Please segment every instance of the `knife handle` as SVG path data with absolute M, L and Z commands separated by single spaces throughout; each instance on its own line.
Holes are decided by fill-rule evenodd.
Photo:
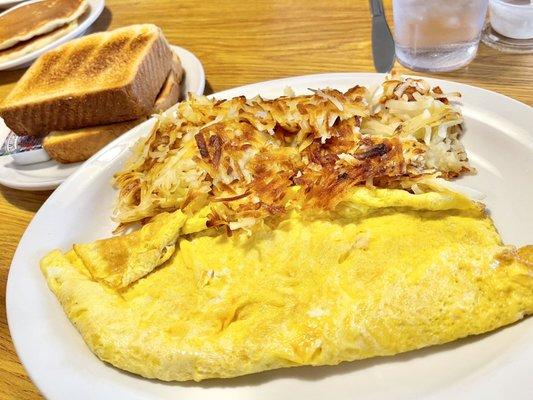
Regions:
M 384 15 L 383 3 L 382 0 L 369 0 L 371 11 L 372 17 L 375 17 Z

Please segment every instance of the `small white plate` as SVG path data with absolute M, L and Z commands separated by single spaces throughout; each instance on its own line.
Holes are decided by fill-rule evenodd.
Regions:
M 39 49 L 15 59 L 0 63 L 0 70 L 8 70 L 24 68 L 28 66 L 42 54 L 62 44 L 82 35 L 88 29 L 101 13 L 104 10 L 105 0 L 88 0 L 89 8 L 81 17 L 78 27 L 63 36 L 43 47 Z M 13 9 L 31 3 L 37 2 L 43 0 L 34 0 L 19 4 L 15 7 Z M 7 12 L 13 11 L 11 9 L 6 11 Z
M 531 374 L 533 355 L 533 317 L 492 333 L 391 357 L 383 357 L 331 366 L 282 369 L 231 379 L 214 379 L 203 382 L 169 383 L 146 379 L 121 371 L 101 361 L 91 353 L 49 289 L 39 269 L 39 260 L 53 248 L 68 250 L 74 242 L 83 242 L 110 236 L 113 225 L 110 218 L 117 194 L 111 184 L 112 177 L 130 155 L 130 147 L 138 138 L 149 134 L 151 121 L 147 121 L 111 143 L 89 160 L 54 192 L 36 214 L 19 243 L 10 268 L 7 285 L 7 314 L 10 331 L 16 350 L 30 377 L 45 397 L 51 400 L 128 399 L 276 399 L 375 399 L 440 399 L 498 399 L 529 400 L 533 398 L 533 380 Z M 463 141 L 472 162 L 479 174 L 461 179 L 461 183 L 487 194 L 485 202 L 505 242 L 521 245 L 533 242 L 533 212 L 533 155 L 532 112 L 530 107 L 502 95 L 467 85 L 442 80 L 428 79 L 431 85 L 439 85 L 445 92 L 458 91 L 463 94 L 463 112 L 467 129 Z M 299 94 L 308 93 L 307 88 L 333 87 L 344 90 L 356 84 L 368 86 L 382 82 L 384 75 L 346 73 L 308 76 L 259 83 L 215 94 L 216 99 L 243 95 L 250 97 L 260 94 L 269 97 L 282 95 L 285 87 L 290 86 Z
M 12 157 L 8 155 L 6 156 L 0 156 L 0 184 L 13 188 L 23 190 L 49 190 L 54 189 L 60 185 L 66 178 L 79 168 L 82 163 L 65 164 L 61 164 L 53 160 L 29 165 L 21 165 L 14 163 Z M 191 92 L 199 95 L 203 94 L 205 86 L 205 74 L 200 60 L 193 54 L 187 50 L 178 46 L 171 45 L 173 51 L 179 56 L 185 71 L 184 82 L 181 86 L 182 93 L 182 97 L 185 97 L 187 93 Z M 10 131 L 0 117 L 0 145 Z

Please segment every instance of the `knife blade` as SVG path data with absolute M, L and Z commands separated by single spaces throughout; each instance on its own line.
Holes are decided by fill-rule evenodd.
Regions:
M 395 54 L 394 41 L 385 17 L 382 0 L 369 0 L 372 16 L 372 46 L 373 60 L 375 68 L 378 72 L 388 72 L 391 70 L 395 60 Z

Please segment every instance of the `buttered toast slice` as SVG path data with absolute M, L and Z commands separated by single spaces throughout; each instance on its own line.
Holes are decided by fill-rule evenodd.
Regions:
M 43 139 L 43 147 L 53 159 L 61 163 L 71 163 L 85 161 L 106 145 L 135 126 L 142 122 L 147 118 L 140 118 L 135 120 L 126 122 L 84 128 L 65 131 L 53 131 Z M 164 111 L 179 101 L 180 93 L 180 84 L 183 74 L 180 61 L 178 57 L 174 55 L 173 67 L 161 89 L 153 108 L 152 112 L 156 113 Z
M 0 106 L 0 114 L 11 129 L 18 135 L 41 135 L 54 130 L 63 130 L 128 121 L 147 115 L 151 112 L 157 95 L 171 69 L 172 59 L 172 52 L 160 28 L 151 24 L 143 24 L 120 28 L 110 32 L 97 33 L 72 41 L 41 56 L 28 70 Z

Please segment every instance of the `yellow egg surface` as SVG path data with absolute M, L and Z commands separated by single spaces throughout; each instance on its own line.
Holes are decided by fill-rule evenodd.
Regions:
M 489 331 L 514 322 L 533 312 L 533 252 L 529 246 L 519 250 L 503 245 L 491 221 L 480 206 L 460 196 L 449 193 L 415 195 L 399 190 L 372 190 L 361 188 L 353 192 L 335 213 L 319 216 L 297 211 L 275 226 L 265 226 L 249 235 L 243 232 L 229 236 L 206 231 L 178 237 L 172 257 L 151 271 L 133 275 L 142 277 L 125 287 L 115 288 L 94 275 L 74 250 L 64 254 L 57 250 L 50 253 L 42 260 L 41 267 L 50 287 L 61 303 L 67 315 L 96 355 L 119 368 L 150 378 L 181 381 L 231 377 L 283 367 L 334 364 L 377 356 L 391 355 Z

